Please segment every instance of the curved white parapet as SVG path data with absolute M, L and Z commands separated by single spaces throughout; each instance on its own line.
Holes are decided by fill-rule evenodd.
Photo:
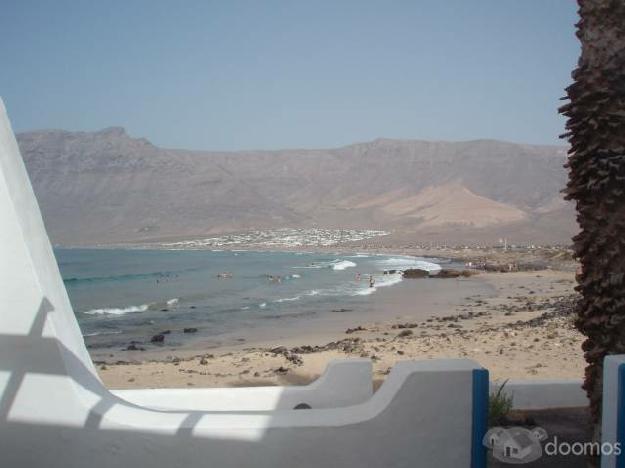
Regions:
M 191 403 L 169 400 L 160 410 L 156 396 L 149 404 L 149 391 L 135 395 L 134 404 L 110 392 L 100 381 L 87 352 L 69 301 L 14 137 L 0 101 L 0 301 L 0 467 L 115 468 L 120 466 L 249 468 L 394 467 L 480 468 L 485 466 L 485 448 L 480 444 L 485 432 L 488 401 L 488 373 L 471 360 L 445 360 L 398 363 L 379 390 L 369 399 L 349 406 L 301 410 L 281 409 L 270 411 L 249 408 L 214 411 L 196 411 Z M 262 405 L 289 408 L 295 402 L 286 390 Z M 349 403 L 337 388 L 337 402 Z M 330 405 L 330 395 L 316 403 Z M 319 388 L 333 383 L 320 381 Z M 327 378 L 337 379 L 332 372 Z
M 467 360 L 402 362 L 394 368 L 384 384 L 372 398 L 361 404 L 339 408 L 293 411 L 211 412 L 158 411 L 135 406 L 114 396 L 95 381 L 78 381 L 69 376 L 54 373 L 62 369 L 51 369 L 49 373 L 26 373 L 16 394 L 7 395 L 11 400 L 9 411 L 0 428 L 0 448 L 5 466 L 79 467 L 86 461 L 93 467 L 136 466 L 295 467 L 343 466 L 350 467 L 421 466 L 460 467 L 483 466 L 475 462 L 481 456 L 474 454 L 477 440 L 478 451 L 484 430 L 476 430 L 476 415 L 475 372 L 482 372 L 477 364 Z M 32 361 L 23 364 L 36 367 L 42 356 L 31 355 Z M 66 353 L 64 360 L 76 359 Z
M 317 380 L 306 386 L 273 387 L 168 389 L 130 390 L 111 390 L 113 394 L 130 403 L 153 409 L 196 411 L 251 411 L 286 410 L 298 407 L 317 409 L 354 405 L 368 400 L 373 395 L 372 368 L 371 359 L 334 360 L 329 363 L 324 373 Z
M 582 388 L 582 379 L 538 379 L 532 380 L 514 379 L 505 381 L 504 393 L 512 397 L 513 409 L 534 410 L 553 408 L 562 408 L 587 407 L 589 403 L 586 393 Z M 493 381 L 490 385 L 490 393 L 496 392 L 504 382 L 498 381 Z

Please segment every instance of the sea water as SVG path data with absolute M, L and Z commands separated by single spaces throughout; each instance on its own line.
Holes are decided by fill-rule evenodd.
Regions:
M 440 260 L 415 257 L 360 254 L 340 254 L 320 253 L 188 250 L 56 249 L 55 253 L 71 301 L 84 336 L 91 347 L 122 346 L 134 340 L 145 342 L 154 333 L 165 331 L 179 332 L 185 328 L 196 328 L 199 335 L 214 336 L 264 324 L 271 320 L 302 317 L 308 315 L 355 307 L 364 303 L 381 288 L 391 287 L 402 281 L 400 270 L 411 268 L 439 269 Z

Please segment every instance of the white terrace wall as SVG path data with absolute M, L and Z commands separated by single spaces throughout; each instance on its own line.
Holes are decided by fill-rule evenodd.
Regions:
M 153 389 L 112 390 L 113 394 L 126 401 L 147 408 L 162 410 L 206 411 L 260 411 L 293 409 L 303 404 L 312 409 L 325 408 L 333 408 L 358 404 L 369 400 L 373 394 L 372 363 L 370 359 L 361 358 L 330 361 L 326 370 L 317 380 L 306 386 L 268 387 L 211 388 Z
M 33 190 L 7 117 L 3 102 L 0 101 L 0 276 L 2 313 L 0 317 L 0 333 L 14 335 L 27 335 L 34 332 L 49 337 L 58 337 L 79 360 L 84 367 L 95 374 L 92 362 L 84 345 L 82 336 L 72 310 L 43 222 Z

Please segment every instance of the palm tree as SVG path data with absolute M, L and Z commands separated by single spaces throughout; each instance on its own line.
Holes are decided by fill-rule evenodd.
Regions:
M 590 399 L 592 413 L 595 423 L 600 421 L 603 359 L 608 354 L 625 353 L 625 80 L 625 0 L 578 0 L 580 20 L 577 25 L 577 36 L 581 43 L 581 55 L 577 67 L 572 74 L 574 82 L 567 90 L 568 103 L 559 110 L 568 118 L 564 138 L 568 138 L 571 146 L 568 159 L 569 179 L 565 192 L 567 198 L 576 202 L 578 222 L 581 230 L 573 239 L 575 254 L 582 263 L 577 288 L 581 295 L 576 318 L 576 327 L 587 337 L 582 347 L 587 364 L 584 387 Z

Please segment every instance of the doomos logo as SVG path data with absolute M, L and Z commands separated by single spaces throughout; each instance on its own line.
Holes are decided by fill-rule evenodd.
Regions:
M 493 457 L 503 462 L 511 464 L 522 464 L 531 462 L 540 458 L 543 452 L 541 442 L 547 438 L 547 433 L 542 427 L 537 427 L 530 429 L 519 427 L 512 427 L 508 428 L 498 427 L 494 427 L 487 432 L 483 439 L 483 444 L 488 448 L 492 450 Z
M 572 443 L 558 440 L 557 436 L 545 443 L 543 448 L 541 444 L 548 436 L 546 430 L 540 427 L 535 427 L 531 429 L 520 427 L 505 428 L 501 427 L 494 427 L 487 432 L 483 439 L 483 445 L 491 450 L 494 458 L 507 464 L 522 464 L 532 462 L 542 457 L 543 453 L 547 456 L 579 456 L 620 455 L 622 451 L 620 443 L 578 442 Z

